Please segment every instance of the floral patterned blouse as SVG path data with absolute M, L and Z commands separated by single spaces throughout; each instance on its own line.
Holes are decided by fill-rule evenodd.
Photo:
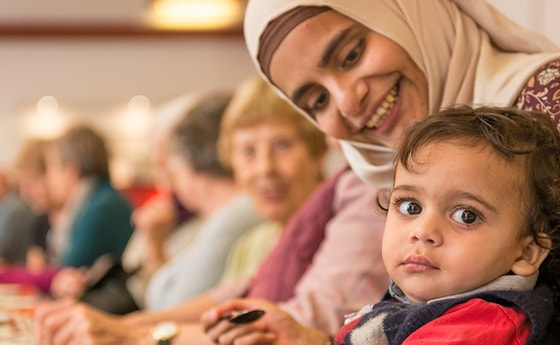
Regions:
M 529 80 L 526 87 L 522 91 L 516 103 L 516 107 L 521 109 L 548 113 L 560 132 L 560 60 L 556 60 L 545 65 L 538 70 Z

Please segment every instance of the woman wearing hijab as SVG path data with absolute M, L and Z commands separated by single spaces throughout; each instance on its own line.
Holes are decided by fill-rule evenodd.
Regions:
M 555 93 L 560 87 L 560 50 L 546 38 L 520 27 L 483 0 L 444 0 L 440 1 L 366 0 L 346 1 L 340 0 L 312 1 L 292 0 L 272 0 L 268 1 L 249 1 L 245 17 L 245 34 L 247 46 L 259 72 L 310 119 L 328 134 L 342 140 L 344 151 L 354 170 L 371 184 L 381 187 L 390 186 L 393 174 L 393 148 L 404 130 L 411 124 L 438 110 L 458 104 L 508 106 L 544 111 L 558 118 L 560 111 L 560 99 Z
M 506 107 L 511 106 L 548 113 L 557 125 L 560 118 L 560 50 L 546 38 L 520 27 L 483 0 L 442 0 L 438 1 L 370 0 L 345 1 L 341 0 L 274 0 L 264 1 L 250 0 L 245 15 L 245 35 L 250 54 L 260 73 L 288 100 L 325 132 L 341 140 L 344 152 L 353 169 L 366 181 L 378 188 L 390 187 L 394 174 L 393 153 L 403 132 L 411 125 L 442 109 L 461 104 L 476 106 L 489 105 Z M 288 315 L 261 301 L 239 300 L 206 314 L 204 318 L 210 337 L 220 344 L 262 344 L 323 344 L 332 342 L 326 335 L 293 322 Z M 267 309 L 267 315 L 247 328 L 233 328 L 225 322 L 217 322 L 220 315 L 234 308 L 258 308 Z

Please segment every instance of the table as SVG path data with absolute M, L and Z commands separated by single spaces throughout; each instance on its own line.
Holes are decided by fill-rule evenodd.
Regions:
M 40 296 L 39 292 L 31 286 L 16 284 L 0 284 L 0 345 L 36 345 L 34 336 L 33 323 L 33 316 L 34 306 Z

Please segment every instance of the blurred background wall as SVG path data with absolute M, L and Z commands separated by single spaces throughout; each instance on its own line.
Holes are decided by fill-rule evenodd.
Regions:
M 149 145 L 151 118 L 150 111 L 157 108 L 161 103 L 181 94 L 208 90 L 233 89 L 241 80 L 255 73 L 241 36 L 186 37 L 162 37 L 28 37 L 16 39 L 0 38 L 0 166 L 9 163 L 23 138 L 36 136 L 45 137 L 57 136 L 70 122 L 91 122 L 102 129 L 112 143 L 113 165 L 121 173 L 131 174 L 134 170 L 143 169 L 147 163 L 146 150 Z
M 72 122 L 89 122 L 101 129 L 112 144 L 113 161 L 112 166 L 118 183 L 125 184 L 144 174 L 149 165 L 149 137 L 153 110 L 166 101 L 181 94 L 209 90 L 227 90 L 255 72 L 246 50 L 239 25 L 208 31 L 177 31 L 165 29 L 145 28 L 144 22 L 147 9 L 151 2 L 146 0 L 1 0 L 0 5 L 0 166 L 9 165 L 22 140 L 28 137 L 50 137 L 56 135 Z M 560 0 L 490 0 L 490 2 L 523 25 L 545 34 L 560 45 L 560 22 L 556 17 L 560 10 Z

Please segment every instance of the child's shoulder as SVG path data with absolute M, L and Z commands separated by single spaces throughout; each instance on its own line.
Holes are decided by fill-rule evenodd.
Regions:
M 507 306 L 503 304 L 490 301 L 480 298 L 471 298 L 462 303 L 456 305 L 450 308 L 440 316 L 440 318 L 444 317 L 452 320 L 455 319 L 459 321 L 464 318 L 470 322 L 474 323 L 470 326 L 475 326 L 475 324 L 480 324 L 480 326 L 494 325 L 501 322 L 504 323 L 510 323 L 514 326 L 517 326 L 526 322 L 529 322 L 527 314 L 521 307 L 515 305 Z M 508 320 L 512 322 L 503 321 L 505 320 Z
M 451 343 L 455 340 L 463 344 L 481 344 L 485 343 L 502 344 L 525 344 L 531 335 L 532 325 L 527 313 L 521 308 L 517 306 L 507 306 L 479 298 L 472 298 L 450 308 L 440 316 L 425 324 L 407 337 L 403 344 L 412 343 L 421 339 L 445 339 Z M 452 335 L 448 330 L 453 329 Z M 457 339 L 449 339 L 454 337 Z

